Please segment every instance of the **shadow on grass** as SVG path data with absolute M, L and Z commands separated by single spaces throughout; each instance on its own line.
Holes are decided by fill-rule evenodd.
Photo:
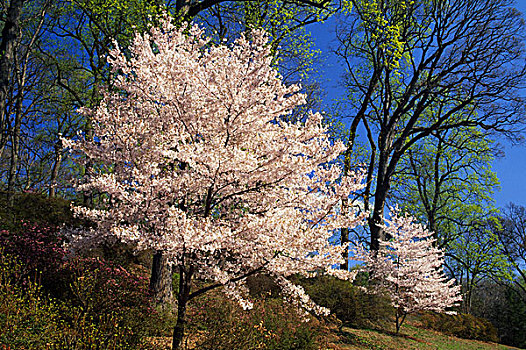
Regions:
M 371 339 L 371 337 L 367 335 L 356 334 L 350 331 L 348 331 L 352 328 L 343 327 L 338 333 L 341 342 L 346 344 L 360 346 L 365 347 L 372 350 L 383 350 L 389 348 L 382 344 Z M 399 333 L 398 334 L 392 331 L 381 329 L 355 329 L 358 331 L 371 332 L 386 336 L 392 338 L 405 339 L 428 345 L 433 345 L 426 341 L 407 334 Z M 344 329 L 346 328 L 349 330 Z

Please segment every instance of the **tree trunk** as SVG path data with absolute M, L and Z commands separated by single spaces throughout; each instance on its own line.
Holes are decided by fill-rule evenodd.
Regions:
M 164 255 L 162 251 L 156 251 L 153 257 L 151 277 L 149 286 L 156 304 L 164 309 L 171 309 L 174 300 L 173 296 L 172 279 L 172 269 L 167 260 L 166 255 Z
M 404 312 L 399 309 L 396 309 L 395 315 L 396 317 L 396 335 L 398 335 L 401 327 L 404 322 L 407 315 L 408 314 Z
M 17 71 L 18 87 L 18 93 L 16 97 L 15 110 L 15 122 L 11 134 L 12 139 L 11 150 L 11 159 L 8 178 L 8 185 L 7 189 L 8 197 L 8 204 L 12 206 L 15 190 L 15 185 L 17 178 L 17 171 L 19 160 L 19 156 L 20 136 L 22 120 L 22 111 L 27 70 L 27 59 L 23 67 L 22 72 Z
M 189 299 L 191 288 L 192 277 L 193 273 L 193 268 L 191 267 L 186 271 L 183 265 L 179 265 L 179 288 L 177 302 L 177 319 L 175 327 L 174 327 L 172 343 L 172 350 L 177 350 L 181 349 L 182 344 L 184 336 L 185 329 L 187 321 L 186 318 L 186 310 Z
M 476 286 L 474 282 L 474 276 L 469 277 L 469 274 L 466 280 L 466 290 L 463 296 L 462 303 L 463 301 L 463 313 L 470 314 L 471 314 L 472 308 L 472 298 L 473 292 Z
M 385 241 L 387 237 L 383 228 L 384 212 L 387 196 L 389 190 L 389 186 L 388 179 L 378 177 L 378 182 L 376 188 L 374 202 L 374 206 L 372 216 L 368 221 L 371 232 L 371 238 L 370 247 L 371 251 L 378 251 L 380 248 L 380 242 Z
M 1 34 L 0 47 L 0 158 L 8 141 L 7 131 L 9 124 L 7 113 L 7 100 L 9 92 L 10 79 L 15 58 L 15 48 L 16 44 L 20 39 L 19 23 L 22 9 L 24 5 L 25 0 L 11 0 L 7 12 L 7 14 Z
M 186 303 L 181 300 L 178 304 L 177 309 L 177 319 L 175 327 L 174 325 L 172 344 L 172 350 L 177 350 L 182 348 L 186 323 Z
M 52 198 L 56 196 L 56 184 L 60 167 L 62 159 L 62 154 L 61 145 L 62 144 L 58 143 L 55 146 L 55 161 L 52 168 L 49 184 L 49 197 Z
M 400 321 L 398 309 L 395 312 L 396 331 L 396 334 L 400 333 L 399 332 L 400 326 L 400 322 L 398 321 Z
M 11 159 L 8 180 L 8 201 L 9 205 L 13 205 L 13 199 L 17 177 L 17 170 L 19 163 L 19 158 L 20 136 L 22 120 L 23 104 L 24 99 L 28 66 L 30 53 L 42 27 L 44 19 L 47 3 L 42 11 L 40 22 L 26 46 L 26 50 L 20 59 L 15 51 L 15 45 L 21 42 L 21 33 L 18 28 L 18 23 L 12 27 L 18 31 L 13 39 L 12 57 L 11 59 L 12 63 L 15 67 L 13 74 L 17 81 L 17 92 L 15 106 L 15 117 L 14 126 L 11 132 Z M 17 0 L 11 2 L 10 7 L 15 5 L 18 17 L 15 22 L 19 21 L 24 1 Z M 5 120 L 7 123 L 7 115 Z
M 364 124 L 366 124 L 364 117 L 369 104 L 372 98 L 372 96 L 378 84 L 379 76 L 379 71 L 375 65 L 372 77 L 369 83 L 367 92 L 364 97 L 363 101 L 359 110 L 354 118 L 349 130 L 349 138 L 347 148 L 344 157 L 344 163 L 343 176 L 347 176 L 351 168 L 351 157 L 354 144 L 357 133 L 358 126 L 361 120 L 364 120 Z M 349 229 L 346 227 L 341 228 L 341 245 L 347 245 L 347 247 L 344 251 L 343 255 L 345 260 L 343 264 L 340 265 L 340 269 L 345 270 L 349 270 L 349 251 L 348 244 L 350 240 L 349 237 Z M 348 199 L 344 199 L 342 202 L 342 212 L 348 212 Z
M 392 143 L 391 138 L 388 134 L 382 133 L 379 137 L 379 150 L 378 171 L 376 181 L 376 186 L 374 194 L 374 203 L 372 215 L 368 221 L 371 232 L 371 238 L 370 247 L 371 251 L 378 251 L 380 248 L 380 243 L 391 238 L 387 236 L 383 228 L 384 222 L 384 213 L 390 189 L 390 182 L 396 166 L 399 162 L 400 156 L 399 150 L 392 150 L 391 145 Z
M 8 179 L 7 193 L 7 197 L 8 203 L 11 207 L 13 205 L 15 189 L 15 185 L 17 178 L 17 171 L 19 160 L 20 131 L 21 127 L 22 111 L 23 87 L 21 85 L 18 98 L 17 99 L 15 111 L 15 124 L 12 133 L 11 156 Z
M 343 270 L 348 271 L 349 269 L 349 250 L 348 245 L 350 241 L 349 236 L 349 228 L 347 227 L 343 227 L 339 230 L 341 230 L 341 246 L 345 245 L 345 248 L 343 253 L 342 254 L 344 259 L 344 263 L 340 264 L 340 269 Z M 346 208 L 342 205 L 342 210 Z
M 354 143 L 356 136 L 359 123 L 362 118 L 362 111 L 366 109 L 363 106 L 362 109 L 354 119 L 350 127 L 349 138 L 347 148 L 344 155 L 344 159 L 343 176 L 348 176 L 351 169 L 351 157 Z M 340 264 L 340 269 L 348 271 L 349 269 L 349 250 L 348 245 L 350 241 L 349 236 L 349 227 L 343 227 L 340 229 L 341 235 L 341 245 L 346 247 L 345 248 L 343 253 L 344 263 Z M 344 198 L 342 201 L 342 205 L 341 209 L 343 213 L 347 213 L 349 209 L 348 202 L 348 198 Z

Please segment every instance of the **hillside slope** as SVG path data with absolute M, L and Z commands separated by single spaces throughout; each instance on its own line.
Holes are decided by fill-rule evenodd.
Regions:
M 482 350 L 498 349 L 501 350 L 518 348 L 506 346 L 499 344 L 463 339 L 443 334 L 435 331 L 422 329 L 411 325 L 404 325 L 400 336 L 395 336 L 393 333 L 374 330 L 355 329 L 343 327 L 339 342 L 335 345 L 335 349 L 342 350 L 397 350 L 401 349 L 408 350 Z

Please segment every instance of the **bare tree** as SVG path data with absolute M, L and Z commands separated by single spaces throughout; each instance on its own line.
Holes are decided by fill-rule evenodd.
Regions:
M 510 203 L 505 209 L 502 219 L 502 230 L 498 230 L 497 234 L 502 245 L 505 256 L 507 257 L 509 262 L 513 267 L 517 277 L 514 281 L 515 287 L 521 290 L 520 296 L 526 296 L 526 207 Z
M 189 0 L 176 0 L 176 7 L 175 5 L 176 12 L 180 18 L 191 19 L 196 16 L 201 12 L 223 2 L 241 2 L 246 3 L 255 2 L 257 1 L 245 0 L 203 0 L 199 1 Z M 309 7 L 317 8 L 322 10 L 327 8 L 331 4 L 332 0 L 285 0 L 284 3 L 288 3 L 293 4 L 298 6 Z
M 517 138 L 523 124 L 524 100 L 520 90 L 525 79 L 523 36 L 524 22 L 519 12 L 512 8 L 511 0 L 456 0 L 448 1 L 434 0 L 426 1 L 380 0 L 371 5 L 368 1 L 353 0 L 353 11 L 344 17 L 337 32 L 339 43 L 337 52 L 347 67 L 345 83 L 350 95 L 348 116 L 351 120 L 350 135 L 346 157 L 349 161 L 359 123 L 365 126 L 371 150 L 369 184 L 364 194 L 367 209 L 372 204 L 372 214 L 369 220 L 371 235 L 371 249 L 378 250 L 380 241 L 387 239 L 381 225 L 391 186 L 391 180 L 403 155 L 417 142 L 435 133 L 460 127 L 475 127 Z

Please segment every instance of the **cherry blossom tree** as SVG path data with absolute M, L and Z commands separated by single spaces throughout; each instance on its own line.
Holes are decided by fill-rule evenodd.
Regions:
M 446 277 L 443 271 L 444 260 L 442 251 L 434 245 L 433 233 L 427 230 L 420 224 L 416 223 L 412 217 L 407 215 L 400 215 L 399 210 L 395 208 L 392 212 L 391 218 L 384 227 L 385 231 L 392 238 L 384 243 L 380 250 L 376 252 L 368 252 L 360 246 L 356 249 L 356 259 L 366 262 L 366 270 L 370 271 L 371 287 L 374 292 L 387 292 L 396 311 L 396 333 L 398 333 L 407 315 L 411 313 L 426 310 L 440 312 L 455 313 L 445 309 L 458 305 L 457 302 L 461 300 L 460 287 L 454 285 L 455 281 Z
M 177 299 L 177 321 L 174 329 L 173 348 L 179 349 L 185 330 L 187 302 L 214 288 L 220 287 L 245 308 L 251 308 L 244 279 L 261 271 L 274 278 L 289 301 L 317 313 L 323 314 L 329 311 L 314 304 L 300 287 L 290 282 L 288 277 L 294 274 L 309 276 L 320 271 L 342 278 L 351 278 L 353 273 L 331 268 L 343 262 L 343 247 L 329 243 L 329 239 L 339 227 L 355 227 L 365 219 L 357 203 L 344 213 L 337 204 L 362 188 L 363 173 L 357 171 L 341 179 L 341 169 L 334 160 L 345 150 L 343 143 L 329 141 L 321 115 L 311 113 L 307 119 L 296 123 L 289 122 L 293 109 L 306 101 L 298 86 L 285 86 L 278 72 L 270 66 L 271 58 L 265 34 L 259 30 L 251 33 L 252 42 L 241 36 L 233 45 L 212 45 L 197 26 L 178 30 L 166 19 L 160 28 L 136 37 L 129 50 L 131 57 L 116 49 L 111 54 L 110 63 L 118 77 L 111 91 L 105 90 L 98 108 L 81 110 L 93 120 L 94 138 L 88 139 L 84 134 L 73 140 L 64 140 L 65 145 L 80 155 L 79 160 L 97 164 L 83 181 L 77 185 L 77 190 L 100 194 L 97 208 L 75 207 L 76 214 L 95 222 L 97 227 L 76 235 L 78 245 L 109 239 L 118 239 L 141 250 L 162 252 L 179 276 Z M 198 290 L 193 282 L 197 279 L 206 280 L 208 284 Z

